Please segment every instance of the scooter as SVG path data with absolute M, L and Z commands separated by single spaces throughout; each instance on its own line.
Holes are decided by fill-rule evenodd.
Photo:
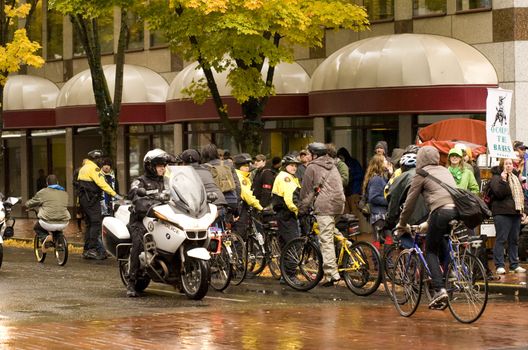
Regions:
M 210 274 L 209 261 L 210 255 L 207 249 L 209 242 L 208 228 L 216 218 L 217 210 L 215 205 L 208 203 L 215 200 L 207 196 L 199 176 L 191 166 L 168 166 L 165 178 L 165 194 L 149 196 L 144 191 L 138 190 L 138 196 L 147 196 L 153 202 L 142 222 L 147 230 L 143 238 L 144 249 L 140 255 L 140 273 L 136 276 L 135 289 L 140 292 L 147 288 L 151 280 L 160 283 L 172 285 L 182 290 L 189 299 L 200 300 L 205 296 L 208 290 Z M 114 217 L 103 218 L 102 229 L 102 241 L 108 253 L 116 257 L 119 263 L 119 270 L 122 281 L 126 286 L 129 280 L 130 250 L 133 244 L 127 226 L 130 215 L 130 202 L 114 206 Z
M 14 236 L 14 225 L 16 221 L 14 218 L 11 218 L 11 211 L 13 206 L 19 202 L 22 199 L 18 197 L 8 197 L 4 202 L 4 196 L 0 192 L 0 268 L 3 260 L 3 248 L 4 238 L 6 239 L 10 238 Z

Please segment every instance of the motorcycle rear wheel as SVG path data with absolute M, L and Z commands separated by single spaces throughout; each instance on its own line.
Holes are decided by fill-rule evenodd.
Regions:
M 189 257 L 188 256 L 183 266 L 183 270 L 181 273 L 181 282 L 183 291 L 189 299 L 196 300 L 200 300 L 207 294 L 209 283 L 209 266 L 207 262 L 200 259 Z
M 121 280 L 125 287 L 128 285 L 129 277 L 129 267 L 128 261 L 119 261 L 119 268 L 120 276 Z M 141 292 L 145 290 L 148 286 L 151 280 L 149 276 L 145 274 L 142 277 L 137 279 L 135 283 L 135 289 L 137 292 Z

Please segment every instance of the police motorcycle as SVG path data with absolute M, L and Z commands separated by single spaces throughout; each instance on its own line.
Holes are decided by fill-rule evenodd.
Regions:
M 4 238 L 9 238 L 13 237 L 14 233 L 14 225 L 16 221 L 14 218 L 11 218 L 11 211 L 13 206 L 19 202 L 22 199 L 18 197 L 8 197 L 4 202 L 4 196 L 0 192 L 0 268 L 3 261 L 3 248 Z
M 207 203 L 215 199 L 207 195 L 199 176 L 191 166 L 168 166 L 165 178 L 165 191 L 161 194 L 152 195 L 154 200 L 143 220 L 143 224 L 147 230 L 143 238 L 144 248 L 140 255 L 140 271 L 136 279 L 135 289 L 139 292 L 147 288 L 151 281 L 172 285 L 182 290 L 189 299 L 200 300 L 205 296 L 208 290 L 210 272 L 209 265 L 210 254 L 207 249 L 209 238 L 208 228 L 216 218 L 217 210 L 215 205 Z M 132 245 L 131 237 L 126 226 L 130 218 L 129 204 L 114 206 L 114 217 L 103 218 L 102 240 L 107 251 L 118 259 L 121 281 L 127 286 L 129 272 L 129 258 Z M 142 196 L 149 196 L 144 189 L 139 189 L 137 195 Z

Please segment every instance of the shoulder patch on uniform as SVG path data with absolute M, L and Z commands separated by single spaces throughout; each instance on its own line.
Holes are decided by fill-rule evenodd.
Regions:
M 95 170 L 96 172 L 100 172 L 102 170 L 100 168 L 96 167 Z
M 247 186 L 248 185 L 248 181 L 245 179 L 242 180 L 242 185 Z
M 291 182 L 291 178 L 289 177 L 285 177 L 284 180 L 286 182 Z

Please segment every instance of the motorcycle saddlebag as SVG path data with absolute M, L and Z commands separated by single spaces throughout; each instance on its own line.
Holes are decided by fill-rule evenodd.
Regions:
M 102 228 L 102 239 L 104 246 L 108 253 L 120 259 L 125 259 L 128 255 L 130 250 L 131 244 L 131 238 L 127 228 L 125 224 L 120 220 L 113 217 L 107 217 L 103 219 Z

